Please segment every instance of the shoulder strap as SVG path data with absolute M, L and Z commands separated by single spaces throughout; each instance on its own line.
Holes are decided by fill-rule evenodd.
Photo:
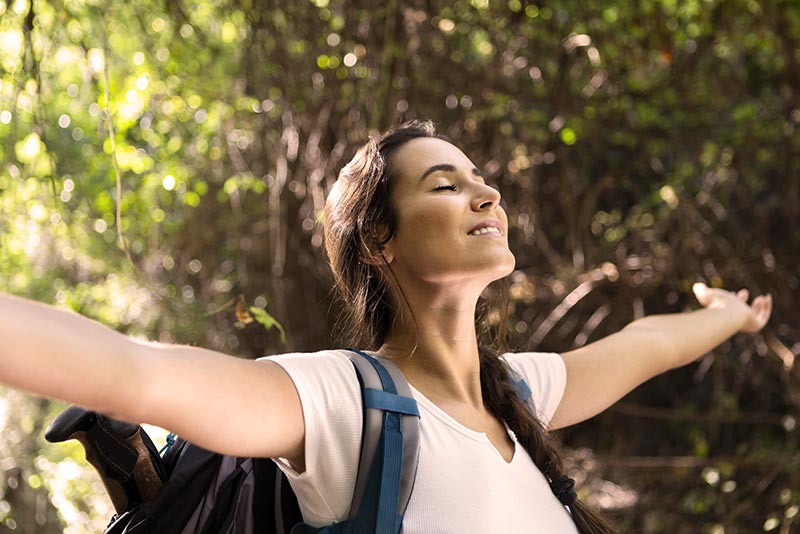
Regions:
M 523 401 L 532 412 L 536 414 L 536 408 L 535 408 L 531 390 L 521 373 L 516 370 L 511 364 L 506 361 L 505 364 L 509 373 L 509 377 L 518 398 Z
M 532 394 L 531 390 L 527 384 L 524 378 L 520 377 L 514 377 L 512 374 L 512 380 L 517 395 L 522 401 L 529 402 Z
M 361 456 L 350 516 L 357 526 L 372 528 L 379 533 L 398 533 L 413 487 L 419 458 L 419 413 L 416 401 L 402 372 L 389 360 L 375 358 L 358 349 L 348 349 L 348 355 L 354 365 L 361 385 L 364 410 Z

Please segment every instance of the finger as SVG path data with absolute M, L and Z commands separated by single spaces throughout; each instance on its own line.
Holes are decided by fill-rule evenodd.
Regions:
M 736 294 L 736 295 L 741 301 L 746 302 L 747 302 L 749 295 L 749 291 L 746 289 L 740 289 Z
M 771 300 L 769 296 L 761 296 L 756 309 L 756 314 L 759 319 L 765 324 L 769 318 L 771 314 L 772 308 Z
M 708 287 L 705 283 L 701 282 L 697 282 L 693 284 L 692 288 L 695 293 L 702 292 L 709 288 Z
M 692 289 L 698 301 L 703 305 L 707 305 L 710 301 L 709 289 L 707 285 L 701 282 L 693 284 Z

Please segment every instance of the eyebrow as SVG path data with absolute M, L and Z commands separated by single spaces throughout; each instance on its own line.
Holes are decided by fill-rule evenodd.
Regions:
M 426 177 L 432 173 L 437 171 L 452 172 L 456 172 L 456 167 L 451 164 L 438 164 L 432 166 L 425 171 L 419 178 L 419 182 L 423 181 Z M 481 170 L 477 168 L 473 168 L 472 173 L 473 175 L 481 177 L 485 179 L 485 175 Z

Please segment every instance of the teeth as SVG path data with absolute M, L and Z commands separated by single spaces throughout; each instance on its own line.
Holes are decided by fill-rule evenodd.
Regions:
M 471 232 L 470 231 L 468 235 L 479 235 L 491 233 L 498 234 L 500 234 L 500 230 L 498 228 L 491 226 L 487 227 L 484 227 L 480 229 Z

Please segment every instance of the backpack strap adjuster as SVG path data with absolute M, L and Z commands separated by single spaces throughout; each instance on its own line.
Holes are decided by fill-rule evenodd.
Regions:
M 372 388 L 365 388 L 363 400 L 366 408 L 374 408 L 389 412 L 392 412 L 404 415 L 420 416 L 416 401 L 407 397 L 385 391 Z

